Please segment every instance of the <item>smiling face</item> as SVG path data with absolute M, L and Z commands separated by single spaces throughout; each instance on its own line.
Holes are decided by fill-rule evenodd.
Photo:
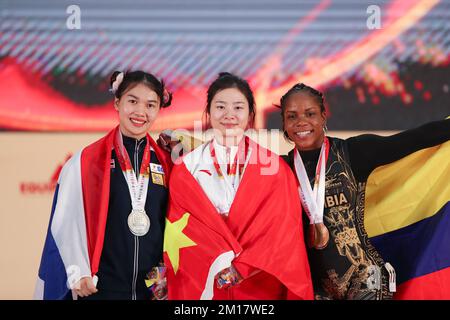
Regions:
M 324 111 L 322 112 L 316 99 L 306 93 L 299 92 L 291 95 L 286 99 L 283 117 L 284 125 L 284 129 L 287 133 L 289 137 L 295 144 L 298 150 L 312 150 L 320 148 L 324 139 L 324 133 L 323 129 L 326 121 L 326 115 Z
M 116 98 L 114 103 L 115 109 L 119 112 L 120 131 L 126 136 L 138 139 L 143 138 L 149 130 L 156 118 L 160 109 L 160 100 L 156 92 L 152 90 L 144 84 L 139 84 L 124 92 L 120 99 Z
M 209 113 L 212 128 L 215 129 L 216 136 L 221 144 L 228 145 L 236 145 L 244 135 L 244 132 L 249 124 L 250 114 L 249 104 L 245 96 L 236 88 L 227 88 L 216 93 L 211 102 L 211 105 Z

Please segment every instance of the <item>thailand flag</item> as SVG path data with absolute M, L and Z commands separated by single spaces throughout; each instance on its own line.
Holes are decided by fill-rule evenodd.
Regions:
M 87 244 L 85 213 L 83 202 L 83 194 L 81 176 L 81 151 L 70 159 L 64 166 L 59 177 L 54 196 L 50 221 L 41 261 L 34 299 L 72 299 L 71 289 L 76 282 L 83 277 L 91 276 L 91 272 Z
M 68 299 L 72 298 L 71 290 L 81 278 L 92 276 L 95 285 L 103 246 L 109 202 L 111 157 L 114 137 L 118 134 L 119 127 L 115 127 L 104 137 L 88 146 L 71 158 L 64 166 L 60 174 L 54 197 L 51 216 L 46 240 L 39 270 L 35 294 L 35 299 Z M 154 140 L 150 138 L 149 142 L 168 177 L 171 167 L 170 156 L 160 149 Z

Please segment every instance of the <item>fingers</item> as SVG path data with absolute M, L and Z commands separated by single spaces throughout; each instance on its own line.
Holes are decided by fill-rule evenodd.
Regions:
M 164 134 L 160 134 L 159 138 L 157 140 L 157 144 L 164 150 L 168 152 L 171 152 L 171 149 L 168 142 L 166 141 L 170 141 L 170 136 L 168 140 L 165 139 L 163 135 Z
M 94 293 L 98 292 L 93 282 L 91 277 L 85 277 L 80 280 L 76 286 L 75 292 L 78 296 L 82 297 L 86 297 Z
M 171 141 L 171 137 L 164 133 L 160 133 L 158 140 L 160 140 L 161 144 L 165 146 L 167 146 Z
M 91 294 L 96 293 L 98 291 L 94 284 L 92 280 L 92 278 L 86 278 L 90 281 L 87 281 L 86 285 L 86 289 L 90 295 Z

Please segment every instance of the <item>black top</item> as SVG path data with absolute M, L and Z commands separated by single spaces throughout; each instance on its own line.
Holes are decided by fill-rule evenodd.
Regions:
M 168 199 L 168 190 L 162 185 L 157 184 L 152 181 L 152 172 L 150 177 L 145 209 L 151 223 L 149 232 L 145 235 L 140 237 L 134 236 L 129 229 L 127 219 L 132 209 L 131 199 L 126 181 L 114 150 L 112 154 L 110 192 L 108 215 L 106 226 L 104 242 L 98 273 L 99 281 L 97 287 L 98 293 L 90 296 L 94 299 L 112 299 L 116 298 L 123 299 L 146 299 L 151 297 L 145 285 L 144 279 L 147 273 L 162 260 L 164 226 Z M 146 142 L 145 138 L 138 140 L 123 136 L 123 142 L 135 171 L 138 176 Z M 151 151 L 150 163 L 160 164 L 154 151 Z

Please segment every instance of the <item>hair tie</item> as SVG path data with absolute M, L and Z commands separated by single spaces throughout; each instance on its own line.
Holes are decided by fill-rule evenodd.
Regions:
M 120 72 L 117 76 L 113 83 L 112 83 L 110 91 L 114 94 L 116 93 L 120 85 L 123 81 L 124 77 L 124 73 L 122 72 Z
M 167 89 L 164 89 L 163 94 L 163 105 L 166 105 L 168 102 L 170 98 L 170 95 Z

